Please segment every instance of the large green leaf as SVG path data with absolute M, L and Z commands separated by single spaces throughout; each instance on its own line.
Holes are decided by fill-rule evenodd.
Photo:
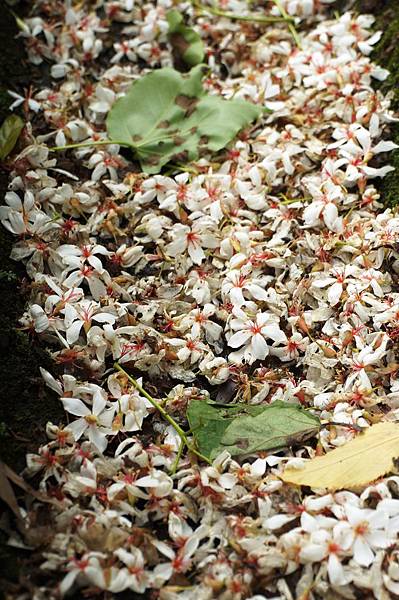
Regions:
M 4 121 L 0 128 L 0 160 L 4 160 L 8 156 L 15 146 L 22 130 L 24 126 L 24 122 L 20 116 L 14 115 L 9 115 Z
M 216 95 L 208 95 L 203 88 L 202 81 L 205 67 L 200 64 L 184 75 L 171 68 L 164 68 L 156 70 L 133 83 L 128 93 L 114 104 L 107 118 L 107 128 L 110 139 L 132 147 L 145 173 L 156 173 L 169 161 L 185 162 L 195 160 L 203 153 L 217 151 L 225 147 L 241 129 L 257 118 L 262 111 L 261 107 L 242 100 L 225 100 Z
M 205 54 L 203 44 L 200 35 L 193 29 L 185 25 L 184 23 L 182 14 L 176 10 L 171 10 L 166 14 L 169 26 L 168 38 L 173 48 L 175 54 L 181 57 L 188 66 L 192 67 L 203 62 Z
M 194 400 L 189 405 L 187 413 L 189 424 L 200 452 L 213 460 L 222 450 L 228 450 L 232 456 L 254 453 L 259 451 L 283 448 L 304 440 L 317 432 L 320 426 L 319 419 L 300 407 L 279 400 L 267 406 L 246 406 L 241 405 L 230 408 L 220 407 L 201 401 Z

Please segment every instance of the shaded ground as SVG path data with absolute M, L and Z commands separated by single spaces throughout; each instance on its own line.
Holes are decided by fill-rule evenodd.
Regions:
M 44 430 L 47 420 L 60 421 L 63 413 L 56 399 L 49 395 L 42 382 L 39 371 L 39 366 L 50 366 L 51 362 L 47 353 L 31 340 L 25 332 L 19 331 L 17 319 L 22 313 L 25 306 L 23 268 L 9 258 L 13 237 L 0 226 L 0 355 L 0 458 L 16 471 L 20 471 L 24 467 L 26 451 L 34 450 L 45 439 Z M 17 33 L 15 21 L 2 0 L 0 0 L 0 124 L 7 115 L 10 97 L 5 90 L 9 89 L 20 90 L 30 84 L 33 69 L 26 62 L 21 40 L 14 40 Z M 13 579 L 17 577 L 23 554 L 4 545 L 4 538 L 0 533 L 0 597 L 4 586 L 1 582 L 2 578 Z M 0 169 L 0 200 L 2 203 L 7 187 L 10 169 L 4 164 Z
M 18 330 L 18 318 L 23 312 L 27 290 L 23 268 L 9 259 L 13 238 L 0 226 L 0 324 L 0 350 L 2 358 L 0 362 L 0 458 L 18 472 L 24 467 L 26 452 L 33 450 L 45 439 L 44 428 L 47 421 L 60 422 L 63 412 L 58 402 L 44 387 L 39 372 L 39 365 L 51 369 L 51 362 L 47 353 L 25 332 Z M 17 33 L 15 21 L 4 2 L 0 0 L 0 49 L 0 124 L 8 113 L 9 98 L 6 89 L 21 91 L 41 74 L 26 62 L 21 40 L 14 40 Z M 391 71 L 390 78 L 380 86 L 384 92 L 392 89 L 394 109 L 399 109 L 399 0 L 357 0 L 356 7 L 360 12 L 374 12 L 377 18 L 376 28 L 384 31 L 383 37 L 373 54 L 373 59 Z M 19 573 L 26 574 L 29 569 L 26 563 L 27 554 L 5 546 L 0 533 L 0 598 L 4 587 L 4 579 L 17 581 Z M 398 170 L 384 179 L 380 187 L 385 204 L 395 205 L 399 203 L 399 150 L 390 155 L 390 161 Z M 0 170 L 0 203 L 3 199 L 8 183 L 8 169 L 6 164 Z M 390 138 L 399 144 L 399 124 L 395 124 Z M 135 594 L 128 595 L 131 600 Z
M 0 302 L 1 325 L 0 332 L 0 350 L 2 357 L 0 364 L 0 457 L 17 471 L 23 469 L 25 452 L 30 447 L 35 448 L 43 437 L 43 428 L 48 420 L 59 419 L 63 413 L 54 398 L 49 396 L 44 388 L 38 366 L 51 366 L 50 356 L 24 332 L 19 330 L 17 320 L 24 308 L 27 283 L 22 266 L 9 258 L 14 236 L 7 233 L 1 226 L 0 231 L 0 283 L 1 287 Z M 0 123 L 7 116 L 10 97 L 7 93 L 6 89 L 18 89 L 28 87 L 32 79 L 31 67 L 25 63 L 25 56 L 20 39 L 14 40 L 17 31 L 14 19 L 0 0 L 0 9 L 2 16 L 0 23 L 0 46 L 2 50 L 0 57 Z M 0 171 L 0 192 L 2 201 L 7 188 L 10 165 L 4 164 Z

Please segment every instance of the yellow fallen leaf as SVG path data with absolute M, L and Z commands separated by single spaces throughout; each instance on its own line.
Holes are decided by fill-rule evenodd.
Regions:
M 382 422 L 372 426 L 344 445 L 329 452 L 325 455 L 308 460 L 303 469 L 286 468 L 281 476 L 282 481 L 294 484 L 326 489 L 331 491 L 346 488 L 358 488 L 366 485 L 384 475 L 393 469 L 393 460 L 399 456 L 399 425 L 391 422 Z

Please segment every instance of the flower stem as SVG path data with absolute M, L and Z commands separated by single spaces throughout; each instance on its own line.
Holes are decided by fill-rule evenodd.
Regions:
M 294 24 L 293 23 L 293 19 L 290 19 L 289 15 L 287 13 L 281 3 L 280 0 L 272 0 L 282 15 L 288 23 L 288 27 L 294 40 L 296 44 L 299 49 L 302 49 L 302 45 L 297 31 Z
M 190 451 L 209 464 L 211 464 L 210 460 L 195 449 L 193 445 L 188 441 L 187 436 L 183 429 L 178 424 L 167 412 L 160 403 L 159 403 L 149 394 L 144 389 L 138 382 L 137 380 L 132 377 L 123 369 L 119 363 L 114 363 L 114 368 L 123 373 L 132 385 L 151 403 L 167 422 L 169 422 L 175 430 L 181 439 L 182 445 L 181 450 L 180 448 L 176 459 L 180 459 L 181 454 L 184 446 Z
M 170 474 L 173 475 L 176 473 L 185 444 L 183 440 L 181 438 L 181 442 L 179 446 L 177 454 L 170 471 Z
M 224 17 L 233 20 L 252 22 L 263 23 L 267 23 L 292 22 L 293 18 L 290 17 L 286 14 L 280 17 L 276 17 L 272 16 L 266 17 L 254 14 L 250 15 L 241 15 L 234 13 L 230 12 L 226 12 L 216 8 L 206 6 L 194 1 L 194 6 L 203 12 L 207 12 L 214 15 Z
M 96 146 L 116 144 L 120 146 L 129 147 L 131 146 L 124 142 L 119 141 L 115 140 L 104 140 L 94 141 L 89 142 L 85 142 L 73 144 L 62 146 L 50 147 L 49 150 L 52 151 L 60 151 L 69 149 L 89 147 Z
M 119 363 L 115 363 L 114 368 L 118 370 L 124 374 L 127 378 L 134 386 L 160 413 L 174 428 L 180 437 L 185 436 L 185 432 L 181 428 L 176 422 L 154 398 L 144 390 L 137 380 L 132 377 L 121 367 Z

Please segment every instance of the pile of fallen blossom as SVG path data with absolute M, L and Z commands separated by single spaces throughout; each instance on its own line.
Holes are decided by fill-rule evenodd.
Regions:
M 80 590 L 81 597 L 101 597 L 99 589 L 114 594 L 127 590 L 162 600 L 394 598 L 399 592 L 399 477 L 386 477 L 358 492 L 319 493 L 283 483 L 279 477 L 285 465 L 341 446 L 375 421 L 399 419 L 397 339 L 399 335 L 399 217 L 381 205 L 373 181 L 391 171 L 383 154 L 395 147 L 385 129 L 393 119 L 388 98 L 373 90 L 373 80 L 383 80 L 388 73 L 367 58 L 381 34 L 371 31 L 371 16 L 334 13 L 328 2 L 289 0 L 251 7 L 251 14 L 294 14 L 300 44 L 286 23 L 268 25 L 218 16 L 185 1 L 175 5 L 204 40 L 209 71 L 205 84 L 211 94 L 245 99 L 270 109 L 224 151 L 189 164 L 166 168 L 161 175 L 147 176 L 116 144 L 52 152 L 50 147 L 106 139 L 104 120 L 113 103 L 145 72 L 174 64 L 166 17 L 172 1 L 101 0 L 85 4 L 37 1 L 21 32 L 31 63 L 50 65 L 51 85 L 24 97 L 12 94 L 34 120 L 26 129 L 24 150 L 13 159 L 10 189 L 0 210 L 1 223 L 17 237 L 11 257 L 24 262 L 31 284 L 31 298 L 21 325 L 34 331 L 55 360 L 54 373 L 43 371 L 44 380 L 58 395 L 66 411 L 64 424 L 47 424 L 49 442 L 27 458 L 26 478 L 37 483 L 40 495 L 24 507 L 28 531 L 25 543 L 14 534 L 10 542 L 38 549 L 40 570 L 17 599 L 47 600 Z M 116 360 L 186 429 L 186 409 L 192 399 L 265 404 L 280 400 L 311 409 L 325 424 L 316 440 L 279 453 L 261 453 L 235 461 L 225 452 L 209 466 L 187 450 L 176 462 L 179 440 L 175 430 L 113 364 Z M 242 0 L 224 0 L 221 9 L 246 16 L 249 6 Z

